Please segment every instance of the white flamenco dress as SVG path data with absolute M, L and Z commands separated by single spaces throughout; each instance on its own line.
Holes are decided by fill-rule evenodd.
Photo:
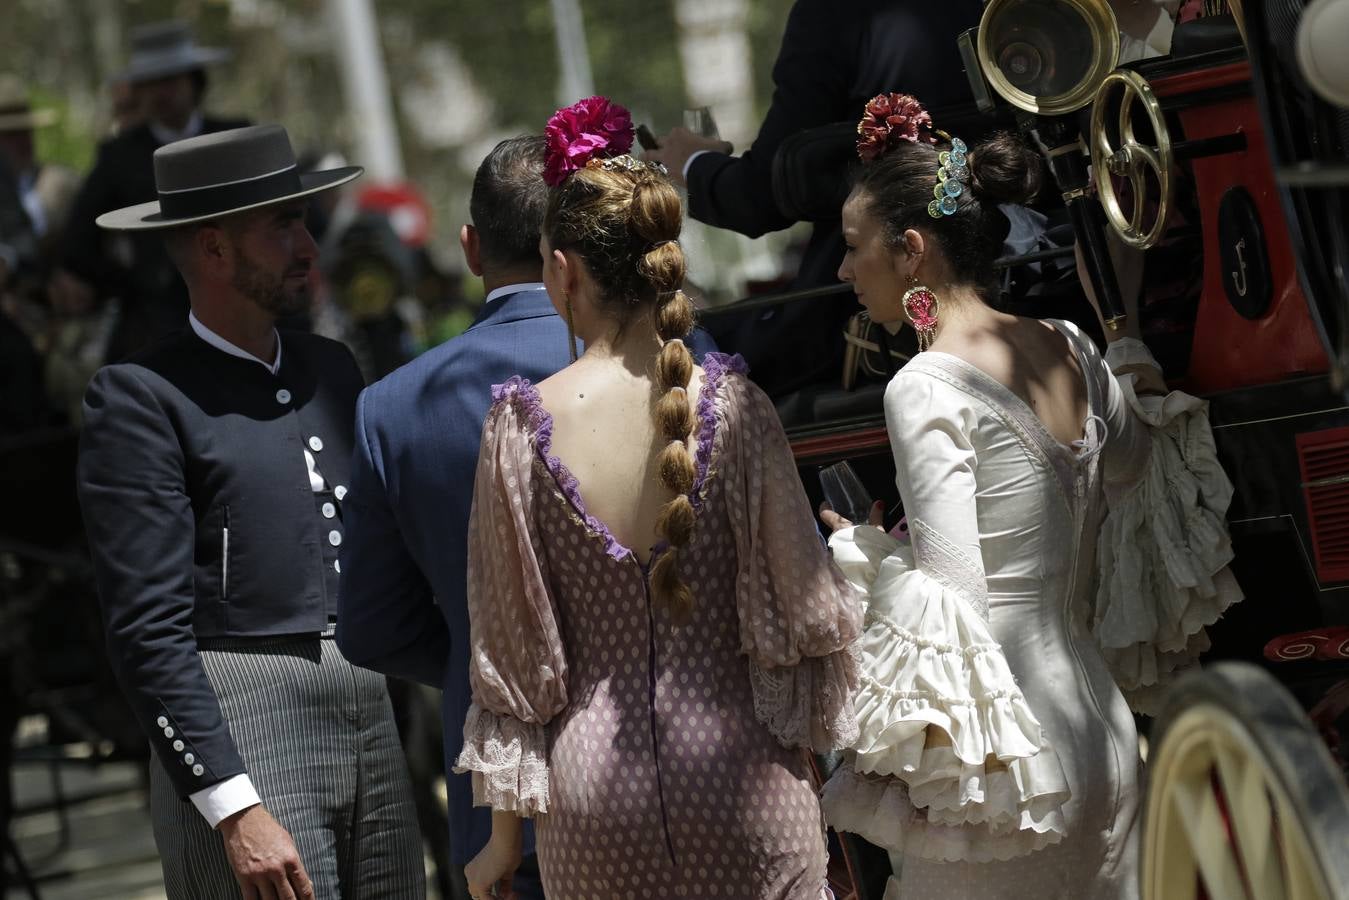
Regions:
M 1058 444 L 1024 402 L 981 370 L 947 353 L 921 353 L 891 381 L 884 405 L 912 544 L 866 526 L 839 531 L 831 541 L 837 563 L 868 599 L 865 633 L 859 642 L 863 678 L 857 700 L 860 738 L 823 793 L 825 816 L 839 830 L 855 832 L 890 851 L 898 873 L 888 886 L 885 900 L 1012 899 L 1112 900 L 1137 897 L 1137 833 L 1142 784 L 1137 737 L 1126 694 L 1144 705 L 1208 646 L 1204 629 L 1242 596 L 1227 568 L 1231 552 L 1223 519 L 1232 489 L 1217 462 L 1203 402 L 1186 395 L 1136 397 L 1130 375 L 1117 378 L 1089 340 L 1068 323 L 1053 322 L 1073 346 L 1086 377 L 1090 411 L 1081 442 Z M 1108 358 L 1120 368 L 1155 364 L 1141 343 L 1127 339 L 1113 345 Z

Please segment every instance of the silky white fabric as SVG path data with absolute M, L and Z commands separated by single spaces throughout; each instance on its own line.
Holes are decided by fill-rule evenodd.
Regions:
M 1109 495 L 1124 506 L 1147 478 L 1165 478 L 1162 467 L 1203 469 L 1201 441 L 1190 441 L 1193 453 L 1152 453 L 1152 431 L 1136 412 L 1137 399 L 1122 387 L 1089 340 L 1068 323 L 1054 322 L 1077 352 L 1087 380 L 1089 411 L 1081 439 L 1069 447 L 1058 443 L 1024 402 L 993 378 L 959 358 L 938 352 L 921 353 L 891 381 L 884 403 L 901 495 L 913 535 L 912 547 L 864 527 L 838 533 L 832 542 L 839 565 L 870 596 L 866 631 L 860 643 L 863 675 L 857 702 L 861 735 L 850 762 L 825 786 L 824 811 L 836 827 L 857 831 L 891 850 L 899 872 L 886 897 L 976 900 L 1115 900 L 1135 897 L 1141 768 L 1133 719 L 1095 634 L 1098 544 Z M 1175 622 L 1165 598 L 1141 597 L 1101 613 L 1113 623 L 1146 615 L 1163 627 L 1113 629 L 1113 641 L 1137 637 L 1134 658 L 1147 652 L 1152 638 L 1194 635 L 1240 593 L 1210 593 L 1195 621 Z M 1158 439 L 1173 447 L 1176 427 L 1208 433 L 1192 398 L 1175 395 L 1160 401 L 1185 410 Z M 1197 569 L 1226 565 L 1211 536 L 1198 539 Z M 1214 519 L 1191 512 L 1167 519 L 1213 528 Z M 1222 491 L 1211 491 L 1209 509 L 1222 532 Z M 1121 524 L 1110 533 L 1123 541 L 1148 537 Z M 1203 491 L 1173 502 L 1203 505 Z M 1226 582 L 1219 571 L 1208 571 L 1209 581 Z

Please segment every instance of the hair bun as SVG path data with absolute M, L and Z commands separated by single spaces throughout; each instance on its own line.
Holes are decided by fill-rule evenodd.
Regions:
M 682 220 L 682 205 L 678 192 L 667 179 L 653 172 L 635 173 L 628 223 L 631 233 L 646 244 L 655 244 L 678 239 Z
M 1038 195 L 1042 181 L 1042 161 L 1039 153 L 1020 137 L 1009 132 L 999 132 L 974 148 L 969 157 L 971 191 L 981 203 L 1005 203 L 1024 204 Z

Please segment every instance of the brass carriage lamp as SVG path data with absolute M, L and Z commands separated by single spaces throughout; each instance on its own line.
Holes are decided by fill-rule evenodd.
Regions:
M 990 0 L 983 12 L 977 34 L 976 56 L 980 74 L 970 73 L 972 79 L 984 81 L 1018 112 L 1018 119 L 1043 148 L 1070 215 L 1092 286 L 1101 302 L 1106 326 L 1119 329 L 1128 318 L 1104 236 L 1105 218 L 1100 202 L 1089 191 L 1090 180 L 1082 137 L 1074 114 L 1092 101 L 1100 85 L 1116 67 L 1119 55 L 1119 29 L 1107 0 Z

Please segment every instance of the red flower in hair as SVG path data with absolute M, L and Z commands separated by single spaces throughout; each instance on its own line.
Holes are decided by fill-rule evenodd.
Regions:
M 857 127 L 858 136 L 857 150 L 860 157 L 865 163 L 874 160 L 900 140 L 936 144 L 936 138 L 931 133 L 932 121 L 929 113 L 914 96 L 906 94 L 890 93 L 878 95 L 866 104 L 864 114 Z
M 585 166 L 591 158 L 602 159 L 620 155 L 632 148 L 634 129 L 629 110 L 599 95 L 581 100 L 571 106 L 558 110 L 547 123 L 544 180 L 550 186 L 560 185 L 570 173 Z

